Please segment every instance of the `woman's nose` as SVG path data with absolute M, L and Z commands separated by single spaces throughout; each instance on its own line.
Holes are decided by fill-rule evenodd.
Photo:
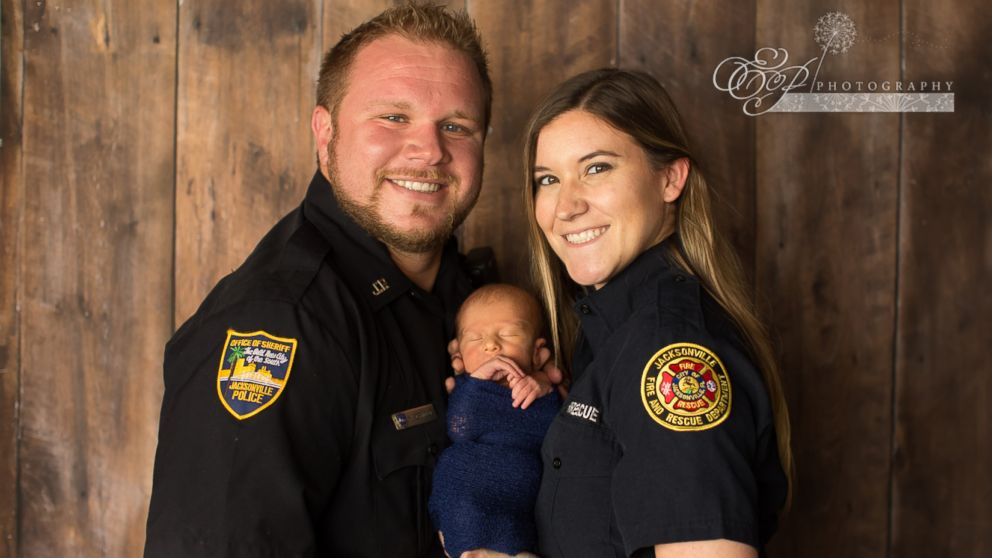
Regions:
M 555 208 L 555 217 L 559 220 L 568 221 L 585 212 L 589 208 L 584 200 L 579 186 L 564 181 L 559 188 L 558 196 Z
M 431 124 L 409 129 L 404 150 L 404 155 L 408 160 L 417 161 L 423 164 L 433 166 L 441 164 L 444 160 L 446 155 L 440 130 Z

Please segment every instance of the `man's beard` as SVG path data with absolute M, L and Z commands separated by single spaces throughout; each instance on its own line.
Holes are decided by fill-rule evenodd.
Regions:
M 373 193 L 368 202 L 364 204 L 351 198 L 342 186 L 341 176 L 337 168 L 335 151 L 336 137 L 332 137 L 327 147 L 327 170 L 330 182 L 340 207 L 362 228 L 379 241 L 398 251 L 408 253 L 427 253 L 440 249 L 452 235 L 455 228 L 462 223 L 475 203 L 475 199 L 462 208 L 454 207 L 446 216 L 444 220 L 432 229 L 408 231 L 402 231 L 383 221 L 378 212 L 378 207 L 385 177 L 389 174 L 401 174 L 405 177 L 429 180 L 443 180 L 446 188 L 458 189 L 459 185 L 456 177 L 435 172 L 414 171 L 410 169 L 379 169 L 376 173 Z M 415 215 L 426 215 L 432 210 L 416 204 L 411 211 Z

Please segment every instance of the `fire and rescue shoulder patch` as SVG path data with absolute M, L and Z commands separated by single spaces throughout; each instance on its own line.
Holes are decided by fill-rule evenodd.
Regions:
M 276 401 L 288 382 L 297 346 L 297 339 L 276 337 L 264 331 L 245 333 L 228 330 L 218 370 L 217 390 L 221 403 L 235 418 L 242 420 L 258 414 Z
M 700 345 L 689 343 L 674 343 L 663 348 L 654 354 L 644 367 L 640 388 L 642 402 L 650 417 L 660 425 L 675 431 L 699 431 L 715 427 L 726 419 L 731 410 L 731 386 L 727 372 L 722 362 L 712 351 Z

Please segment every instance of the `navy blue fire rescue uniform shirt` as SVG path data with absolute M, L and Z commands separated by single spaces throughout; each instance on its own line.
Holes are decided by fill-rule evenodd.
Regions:
M 580 340 L 575 353 L 573 382 L 569 396 L 548 432 L 542 448 L 543 476 L 537 506 L 540 555 L 545 558 L 653 556 L 654 544 L 727 538 L 761 548 L 776 528 L 777 512 L 786 498 L 786 480 L 779 462 L 770 401 L 761 376 L 725 313 L 693 277 L 681 272 L 666 256 L 673 242 L 668 240 L 648 250 L 602 288 L 577 301 L 575 308 L 581 321 Z
M 454 240 L 446 246 L 433 293 L 414 286 L 393 264 L 385 248 L 342 212 L 326 179 L 317 172 L 301 206 L 285 217 L 265 236 L 240 268 L 219 282 L 195 313 L 166 345 L 164 372 L 165 389 L 147 532 L 145 557 L 285 557 L 308 556 L 405 557 L 444 556 L 426 509 L 436 455 L 445 444 L 444 370 L 451 370 L 445 344 L 454 336 L 452 318 L 472 286 L 461 268 Z

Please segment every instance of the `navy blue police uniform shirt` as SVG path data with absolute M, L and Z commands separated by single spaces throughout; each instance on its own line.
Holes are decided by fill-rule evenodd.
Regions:
M 165 387 L 147 532 L 145 557 L 287 557 L 304 556 L 409 557 L 444 556 L 426 509 L 436 455 L 446 444 L 444 370 L 451 369 L 445 343 L 453 337 L 454 313 L 472 288 L 461 268 L 454 240 L 447 245 L 433 291 L 429 293 L 412 284 L 391 262 L 387 250 L 342 212 L 326 179 L 317 172 L 301 206 L 285 217 L 265 236 L 240 268 L 219 282 L 194 315 L 176 333 L 165 348 Z
M 543 478 L 536 508 L 541 556 L 547 558 L 653 556 L 654 544 L 727 538 L 761 548 L 777 527 L 777 511 L 785 500 L 787 485 L 779 460 L 769 398 L 761 378 L 727 316 L 694 278 L 682 272 L 668 260 L 669 240 L 646 251 L 606 285 L 575 304 L 581 323 L 580 341 L 575 352 L 573 382 L 569 396 L 547 434 L 542 448 Z

